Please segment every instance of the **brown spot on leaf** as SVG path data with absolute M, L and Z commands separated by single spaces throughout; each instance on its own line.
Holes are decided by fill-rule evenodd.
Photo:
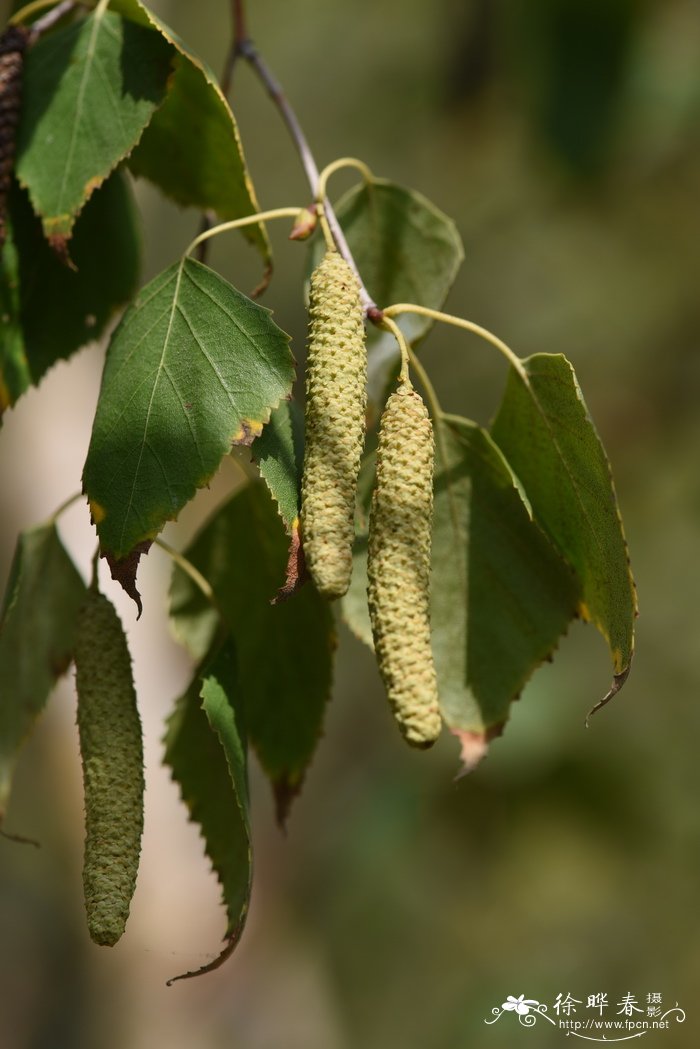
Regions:
M 48 243 L 58 260 L 65 266 L 73 272 L 77 272 L 77 268 L 70 255 L 68 247 L 68 240 L 70 239 L 63 234 L 51 234 L 48 238 Z
M 278 604 L 292 597 L 310 578 L 301 541 L 298 520 L 292 528 L 287 563 L 285 571 L 285 581 L 276 594 L 271 600 L 271 604 Z
M 257 437 L 262 433 L 263 425 L 262 421 L 247 419 L 242 419 L 239 428 L 232 438 L 232 445 L 239 445 L 250 446 Z
M 141 556 L 149 552 L 152 540 L 145 540 L 134 547 L 126 558 L 117 561 L 110 553 L 102 554 L 109 566 L 112 579 L 118 582 L 127 594 L 137 604 L 139 619 L 143 610 L 141 596 L 136 586 L 136 576 Z
M 488 745 L 491 740 L 501 735 L 504 727 L 502 722 L 481 732 L 451 729 L 452 734 L 459 740 L 461 748 L 460 755 L 461 767 L 455 778 L 458 779 L 470 772 L 479 764 L 488 751 Z

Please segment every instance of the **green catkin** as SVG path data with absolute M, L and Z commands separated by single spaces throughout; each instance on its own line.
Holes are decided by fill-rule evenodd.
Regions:
M 310 320 L 306 380 L 305 447 L 302 487 L 301 526 L 305 558 L 311 575 L 320 593 L 330 599 L 342 596 L 348 590 L 352 568 L 352 548 L 354 533 L 355 496 L 365 431 L 367 364 L 363 315 L 358 281 L 347 262 L 336 252 L 328 252 L 310 278 Z
M 96 944 L 112 946 L 118 941 L 124 930 L 136 882 L 143 825 L 143 799 L 144 785 L 142 735 L 131 670 L 131 662 L 121 622 L 110 600 L 91 588 L 80 612 L 75 655 L 79 730 L 86 812 L 86 832 L 83 874 L 85 905 L 90 936 Z
M 392 711 L 407 742 L 414 746 L 425 748 L 435 743 L 441 729 L 436 676 L 431 647 L 429 601 L 433 491 L 434 439 L 431 421 L 422 399 L 406 381 L 389 398 L 382 416 L 376 464 L 376 481 L 370 512 L 368 551 L 368 603 L 377 659 Z

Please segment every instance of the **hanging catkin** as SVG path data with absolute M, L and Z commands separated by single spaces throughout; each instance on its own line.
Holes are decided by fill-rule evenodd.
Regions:
M 376 482 L 370 510 L 368 553 L 368 601 L 376 654 L 392 711 L 406 740 L 416 747 L 429 747 L 437 738 L 441 729 L 436 677 L 430 638 L 429 598 L 433 488 L 434 439 L 431 421 L 421 397 L 408 383 L 403 383 L 389 398 L 382 416 L 376 465 Z
M 365 427 L 367 366 L 363 318 L 358 281 L 347 262 L 336 252 L 328 252 L 312 275 L 310 287 L 310 320 L 306 382 L 305 441 L 301 518 L 304 553 L 310 573 L 320 593 L 330 599 L 342 596 L 348 589 L 351 577 L 355 498 Z
M 10 26 L 0 36 L 0 249 L 4 243 L 6 236 L 6 221 L 7 199 L 12 179 L 16 146 L 16 133 L 20 115 L 24 54 L 31 32 L 23 26 Z
M 110 600 L 91 588 L 80 612 L 75 657 L 78 700 L 78 722 L 85 794 L 86 830 L 83 877 L 86 914 L 91 938 L 100 945 L 114 945 L 123 934 L 136 881 L 143 824 L 143 754 L 141 728 L 133 683 L 130 658 L 121 622 Z

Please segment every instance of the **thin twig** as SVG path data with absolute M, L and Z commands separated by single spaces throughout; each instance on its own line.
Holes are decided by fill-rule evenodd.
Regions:
M 55 6 L 30 26 L 32 37 L 36 38 L 50 29 L 67 14 L 80 5 L 76 0 L 64 0 Z M 55 0 L 36 0 L 36 2 L 28 4 L 13 15 L 8 24 L 12 25 L 21 23 L 35 12 L 51 5 Z
M 317 195 L 320 172 L 298 119 L 283 90 L 281 85 L 257 50 L 246 30 L 243 18 L 238 24 L 240 35 L 236 46 L 238 55 L 246 60 L 253 69 L 263 84 L 285 123 L 298 152 L 313 198 Z M 338 250 L 352 268 L 359 282 L 361 300 L 365 314 L 373 319 L 379 319 L 381 312 L 365 287 L 350 249 L 330 202 L 326 200 L 324 204 L 325 214 L 333 235 Z M 243 9 L 243 0 L 238 0 L 236 7 Z

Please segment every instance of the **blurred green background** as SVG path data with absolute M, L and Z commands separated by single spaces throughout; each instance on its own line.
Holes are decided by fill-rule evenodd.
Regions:
M 156 552 L 143 569 L 148 608 L 137 628 L 129 603 L 119 605 L 132 643 L 147 735 L 148 787 L 144 859 L 130 929 L 111 953 L 90 945 L 81 912 L 81 795 L 71 682 L 62 685 L 20 763 L 9 827 L 42 840 L 41 851 L 0 840 L 0 1045 L 5 1049 L 443 1049 L 562 1046 L 567 1034 L 540 1020 L 535 1032 L 522 1030 L 511 1012 L 489 1028 L 483 1022 L 511 994 L 552 1004 L 558 993 L 580 999 L 602 991 L 613 1005 L 631 991 L 644 1008 L 649 992 L 686 1009 L 686 1022 L 645 1038 L 664 1049 L 700 1045 L 700 826 L 699 698 L 700 353 L 700 6 L 696 0 L 306 0 L 250 0 L 249 21 L 257 44 L 287 89 L 321 165 L 345 153 L 361 156 L 376 173 L 420 190 L 456 220 L 467 257 L 447 307 L 495 331 L 519 353 L 564 352 L 573 363 L 612 463 L 640 595 L 637 654 L 626 690 L 584 731 L 584 714 L 609 686 L 610 670 L 604 645 L 591 628 L 574 625 L 552 665 L 539 670 L 481 768 L 458 782 L 455 741 L 445 739 L 427 755 L 405 750 L 388 714 L 370 654 L 341 628 L 335 691 L 324 736 L 284 838 L 275 826 L 269 788 L 253 770 L 256 877 L 250 921 L 240 948 L 228 966 L 205 979 L 164 987 L 165 978 L 203 962 L 224 930 L 215 886 L 159 757 L 163 718 L 188 675 L 187 662 L 168 638 L 163 615 L 169 567 Z M 102 347 L 59 366 L 7 416 L 0 447 L 2 579 L 8 570 L 16 530 L 40 520 L 78 486 L 101 372 Z M 247 68 L 238 69 L 232 100 L 262 207 L 305 202 L 309 194 L 281 121 Z M 487 345 L 449 330 L 435 330 L 421 350 L 446 408 L 488 423 L 504 385 L 504 364 Z M 219 70 L 230 33 L 226 0 L 163 0 L 152 7 Z M 145 281 L 173 260 L 192 236 L 199 219 L 138 186 L 145 224 Z M 306 322 L 300 290 L 306 252 L 272 227 L 278 269 L 265 299 L 301 356 Z M 258 282 L 260 261 L 241 238 L 219 237 L 209 260 L 243 290 Z M 180 545 L 234 482 L 230 467 L 167 534 Z M 85 571 L 94 546 L 83 506 L 66 515 L 65 538 Z

